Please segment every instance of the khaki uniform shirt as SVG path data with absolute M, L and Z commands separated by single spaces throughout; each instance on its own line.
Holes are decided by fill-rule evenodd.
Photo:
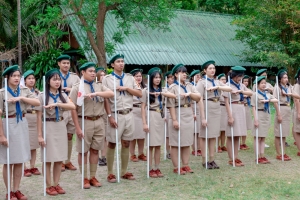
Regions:
M 203 79 L 197 83 L 196 89 L 202 96 L 204 101 L 206 99 L 205 94 L 206 94 L 205 89 L 206 91 L 206 80 L 204 79 Z M 219 98 L 221 96 L 222 92 L 219 88 L 218 90 L 214 90 L 218 92 L 218 93 L 215 97 L 215 92 L 213 91 L 207 91 L 207 99 Z M 220 86 L 224 85 L 223 83 L 219 82 L 219 80 L 214 80 L 215 86 Z M 211 81 L 207 80 L 207 86 L 208 89 L 212 87 L 213 87 L 213 85 Z
M 146 87 L 144 90 L 143 88 L 141 102 L 146 104 L 147 106 L 148 104 L 148 94 L 147 90 L 148 91 Z M 150 109 L 160 109 L 160 104 L 158 100 L 158 97 L 156 97 L 155 100 L 155 102 L 150 104 Z M 164 109 L 164 103 L 166 98 L 162 95 L 161 94 L 162 98 L 161 105 L 162 105 L 162 109 Z M 162 92 L 167 93 L 171 93 L 169 92 L 164 88 L 162 88 Z M 150 100 L 150 97 L 149 98 Z
M 69 72 L 70 74 L 67 80 L 67 86 L 68 88 L 72 88 L 73 85 L 80 82 L 80 79 L 76 73 L 70 72 Z M 62 82 L 61 84 L 63 88 L 64 86 L 64 81 L 62 78 Z M 64 75 L 63 75 L 64 77 L 66 76 Z
M 264 103 L 261 102 L 261 100 L 265 100 L 266 99 L 262 96 L 264 95 L 258 94 L 258 100 L 257 98 L 258 103 L 257 101 L 258 104 L 257 109 L 264 109 Z M 251 106 L 254 106 L 255 108 L 256 104 L 256 94 L 255 92 L 252 96 L 251 101 Z M 274 99 L 274 96 L 269 93 L 266 93 L 268 99 Z M 269 103 L 269 108 L 270 106 L 270 101 Z
M 269 87 L 273 92 L 274 94 L 274 88 L 271 84 L 267 82 L 266 84 L 266 92 L 269 93 L 269 90 L 267 90 Z M 256 92 L 256 84 L 254 84 L 252 88 L 253 92 Z
M 101 97 L 98 96 L 91 99 L 87 97 L 84 100 L 84 116 L 94 117 L 95 116 L 100 116 L 105 114 L 104 105 L 104 99 Z M 77 101 L 77 99 L 79 88 L 79 84 L 81 83 L 75 83 L 72 88 L 69 96 L 72 102 L 76 105 Z M 101 83 L 100 82 L 96 83 L 94 81 L 93 86 L 95 92 L 100 92 L 109 91 L 109 89 Z M 85 83 L 84 84 L 84 89 L 86 94 L 87 94 L 91 93 L 91 89 L 89 84 Z M 79 116 L 82 116 L 82 106 L 77 106 L 77 112 Z M 96 100 L 97 98 L 98 100 L 98 101 Z
M 278 95 L 278 89 L 279 89 L 276 84 L 273 91 L 273 96 L 277 99 L 278 99 L 280 104 L 290 104 L 291 102 L 291 98 L 293 97 L 289 96 L 288 95 L 289 101 L 287 101 L 287 96 L 286 96 L 281 93 L 285 91 L 280 88 L 279 93 L 279 98 Z M 288 86 L 287 89 L 288 92 L 286 93 L 292 93 L 292 86 Z
M 173 84 L 169 86 L 169 91 L 177 96 L 179 95 L 179 93 L 178 89 L 180 88 L 180 92 L 181 94 L 185 93 L 184 89 L 178 85 L 174 83 Z M 167 108 L 174 107 L 178 106 L 178 97 L 174 99 L 172 98 L 168 98 L 167 103 Z M 199 93 L 191 83 L 188 83 L 184 86 L 186 86 L 187 92 L 196 93 L 200 94 Z M 190 101 L 188 100 L 189 98 L 185 98 L 181 96 L 180 99 L 180 105 L 190 104 L 194 102 L 192 100 L 190 97 Z
M 133 94 L 132 96 L 129 92 L 125 91 L 124 90 L 125 94 L 124 96 L 123 92 L 121 93 L 118 91 L 117 90 L 115 94 L 116 96 L 117 105 L 117 110 L 119 111 L 121 110 L 132 109 L 133 105 Z M 114 91 L 114 79 L 116 82 L 116 87 L 120 86 L 120 80 L 112 75 L 110 74 L 104 77 L 102 82 L 104 86 L 105 86 L 111 90 Z M 123 80 L 123 85 L 132 89 L 136 89 L 141 90 L 141 89 L 137 84 L 134 78 L 131 74 L 125 73 Z M 114 98 L 116 97 L 113 97 L 108 99 L 110 104 L 111 110 L 113 113 L 115 110 L 115 105 Z
M 229 98 L 229 95 L 231 95 L 231 102 L 241 101 L 240 100 L 240 95 L 239 93 L 235 94 L 233 94 L 230 92 L 223 92 L 223 96 Z M 248 91 L 247 87 L 244 84 L 240 83 L 240 90 L 244 91 Z M 235 91 L 239 90 L 238 89 L 237 87 L 232 84 L 230 84 L 231 89 L 232 87 L 232 92 Z M 225 84 L 229 86 L 229 83 Z
M 3 88 L 1 89 L 0 90 L 0 109 L 1 109 L 3 113 L 2 115 L 5 116 L 6 111 L 5 104 L 5 89 Z M 24 87 L 22 88 L 20 88 L 20 95 L 18 96 L 22 96 L 27 98 L 31 98 L 35 99 L 36 98 L 34 94 L 28 89 L 30 88 Z M 16 104 L 11 102 L 8 102 L 8 116 L 16 114 Z M 24 113 L 26 113 L 26 109 L 30 106 L 22 101 L 20 101 L 21 111 Z M 7 91 L 8 99 L 13 98 L 13 96 L 8 92 Z

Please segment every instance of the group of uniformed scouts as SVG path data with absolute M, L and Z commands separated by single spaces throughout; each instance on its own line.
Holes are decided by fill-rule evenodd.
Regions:
M 135 69 L 128 73 L 124 73 L 124 55 L 118 53 L 109 62 L 114 71 L 107 76 L 103 67 L 96 68 L 96 63 L 88 62 L 80 66 L 81 79 L 74 73 L 70 72 L 71 58 L 67 55 L 62 55 L 57 58 L 58 69 L 52 69 L 45 74 L 45 91 L 41 92 L 35 87 L 35 71 L 29 70 L 23 74 L 24 82 L 20 84 L 22 75 L 17 65 L 6 68 L 1 75 L 7 79 L 7 98 L 5 98 L 5 88 L 0 89 L 0 110 L 1 114 L 0 133 L 0 162 L 3 166 L 3 177 L 6 188 L 10 187 L 10 199 L 28 199 L 19 189 L 22 174 L 26 177 L 42 174 L 35 166 L 37 150 L 41 146 L 41 160 L 44 166 L 44 152 L 46 161 L 46 194 L 51 195 L 65 194 L 65 190 L 59 185 L 61 171 L 78 169 L 70 162 L 73 134 L 76 133 L 76 150 L 78 154 L 78 163 L 80 170 L 84 175 L 84 188 L 100 187 L 101 183 L 96 178 L 97 164 L 108 168 L 107 182 L 114 183 L 118 180 L 113 169 L 117 141 L 121 143 L 121 179 L 135 180 L 134 175 L 127 171 L 129 159 L 134 162 L 150 160 L 149 176 L 153 178 L 164 176 L 160 169 L 161 147 L 166 143 L 167 157 L 172 160 L 174 173 L 185 174 L 194 172 L 188 164 L 192 146 L 192 155 L 202 155 L 202 166 L 208 169 L 220 169 L 215 161 L 216 141 L 219 152 L 228 151 L 228 165 L 244 166 L 238 154 L 239 149 L 248 149 L 246 142 L 247 130 L 251 130 L 254 137 L 254 148 L 260 164 L 271 163 L 264 155 L 265 142 L 270 126 L 270 103 L 274 104 L 276 111 L 274 126 L 275 145 L 278 159 L 291 160 L 284 152 L 282 157 L 280 144 L 284 142 L 290 131 L 290 123 L 293 118 L 293 135 L 300 154 L 300 88 L 299 69 L 295 77 L 297 81 L 293 87 L 289 82 L 286 70 L 281 70 L 277 73 L 278 85 L 273 86 L 267 82 L 267 69 L 261 69 L 256 73 L 257 77 L 254 81 L 253 90 L 249 89 L 250 77 L 243 73 L 247 70 L 240 66 L 232 67 L 227 77 L 223 74 L 216 75 L 215 61 L 209 61 L 203 64 L 200 70 L 195 70 L 188 76 L 186 67 L 182 64 L 177 65 L 163 76 L 161 70 L 156 67 L 150 69 L 147 74 L 149 75 L 148 86 L 143 82 L 143 69 Z M 77 105 L 77 100 L 80 96 L 80 84 L 82 78 L 84 82 L 84 108 Z M 149 134 L 149 159 L 144 153 L 145 134 Z M 8 167 L 7 150 L 9 146 L 9 160 L 12 184 L 8 185 L 7 171 Z M 290 106 L 293 97 L 295 107 L 293 111 Z M 43 119 L 45 123 L 46 135 L 43 134 Z M 180 148 L 181 160 L 178 160 L 178 148 Z M 167 123 L 166 138 L 163 127 Z M 84 152 L 82 152 L 82 139 L 84 139 Z M 138 149 L 138 155 L 134 154 L 136 145 Z M 84 134 L 81 128 L 84 120 Z M 9 144 L 7 138 L 7 127 L 9 134 Z M 119 137 L 116 141 L 116 128 Z M 179 129 L 181 135 L 179 142 L 178 133 Z M 30 160 L 29 166 L 23 165 Z M 182 167 L 178 168 L 180 162 Z

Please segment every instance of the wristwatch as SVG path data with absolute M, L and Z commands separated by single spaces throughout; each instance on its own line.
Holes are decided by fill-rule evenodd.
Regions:
M 106 115 L 110 118 L 112 115 L 110 114 Z

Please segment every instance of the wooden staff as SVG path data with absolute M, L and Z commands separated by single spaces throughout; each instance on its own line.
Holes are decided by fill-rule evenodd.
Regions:
M 167 102 L 167 98 L 165 98 L 165 105 L 164 107 L 165 111 L 164 109 L 165 114 L 164 129 L 164 160 L 166 160 L 167 150 L 166 138 L 167 136 L 167 120 L 166 122 L 167 118 L 167 108 L 166 106 Z M 167 77 L 165 77 L 165 87 L 167 90 Z M 149 127 L 149 124 L 148 125 Z
M 256 108 L 256 114 L 255 112 L 256 116 L 257 121 L 258 119 L 258 83 L 257 79 L 258 81 L 257 77 L 258 78 L 256 75 L 256 106 L 255 104 Z M 258 164 L 258 148 L 259 150 L 258 145 L 258 127 L 256 127 L 256 164 Z
M 196 115 L 197 110 L 196 108 L 197 104 L 195 100 L 194 102 L 194 113 L 196 117 L 196 120 L 194 122 L 194 133 L 195 133 L 194 137 L 195 145 L 194 144 L 195 150 L 195 156 L 197 157 L 198 152 L 196 151 L 198 150 L 197 147 L 197 140 L 198 142 L 197 138 L 198 140 L 197 133 L 197 113 Z M 194 75 L 194 77 L 194 90 L 196 86 L 195 77 Z
M 178 99 L 179 97 L 178 102 L 178 122 L 179 126 L 178 133 L 178 175 L 180 175 L 180 171 L 181 171 L 180 169 L 181 155 L 180 156 L 181 152 L 181 144 L 180 146 L 181 140 L 180 142 L 181 138 L 181 133 L 180 129 L 181 117 L 180 118 L 181 114 L 181 98 L 180 93 L 181 95 L 181 91 L 180 87 L 181 89 L 180 74 L 178 77 L 179 84 L 178 87 L 178 95 L 179 93 Z
M 43 76 L 43 134 L 44 142 L 45 144 L 43 148 L 44 148 L 43 151 L 43 165 L 44 163 L 43 167 L 44 175 L 43 179 L 44 185 L 44 196 L 46 196 L 46 175 L 47 177 L 46 172 L 46 141 L 47 140 L 46 133 L 47 135 L 46 130 L 46 107 L 45 109 L 46 103 L 46 85 L 45 76 Z
M 148 91 L 147 96 L 147 122 L 148 126 L 147 141 L 147 178 L 149 178 L 150 164 L 150 154 L 149 150 L 150 150 L 149 144 L 150 146 L 150 140 L 149 142 L 150 138 L 149 133 L 150 126 L 149 122 L 150 124 L 150 118 L 149 114 L 150 115 L 149 111 L 150 105 L 150 85 L 149 87 L 150 81 L 150 77 L 151 76 L 147 75 L 147 87 Z
M 284 145 L 286 144 L 283 144 L 282 133 L 282 125 L 280 122 L 279 126 L 280 130 L 280 139 L 281 149 L 281 153 L 282 161 L 284 161 L 283 146 Z M 278 104 L 278 109 L 280 113 L 280 102 L 279 89 L 280 91 L 278 80 L 278 76 L 276 76 L 276 84 L 277 88 Z
M 208 128 L 206 125 L 205 130 L 206 131 L 205 135 L 206 155 L 205 154 L 206 158 L 205 162 L 206 168 L 207 170 L 207 164 L 208 160 L 207 155 L 208 157 L 208 151 L 207 153 L 208 149 Z M 207 107 L 208 109 L 207 100 L 207 74 L 205 77 L 205 86 L 206 84 L 205 89 L 205 117 L 207 121 L 208 114 Z
M 234 148 L 234 141 L 233 130 L 233 126 L 231 125 L 231 138 L 232 142 L 231 140 L 232 144 L 232 153 L 233 163 L 233 167 L 235 167 L 235 163 Z M 229 94 L 229 97 L 230 111 L 232 115 L 232 110 L 231 95 L 231 91 Z M 228 76 L 228 80 L 229 86 L 230 88 L 230 76 Z
M 119 141 L 118 134 L 118 128 L 115 128 L 116 145 L 116 149 L 117 165 L 117 180 L 118 184 L 120 182 L 120 178 L 119 163 L 119 143 L 118 139 Z M 115 119 L 116 123 L 118 123 L 117 108 L 117 100 L 116 95 L 117 97 L 116 88 L 116 78 L 114 75 L 114 103 L 115 115 Z

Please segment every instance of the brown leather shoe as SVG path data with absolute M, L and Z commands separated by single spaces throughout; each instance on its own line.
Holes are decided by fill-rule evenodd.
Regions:
M 240 163 L 235 162 L 235 166 L 238 167 L 243 166 L 239 164 Z M 233 166 L 233 161 L 231 160 L 227 162 L 229 163 L 228 164 Z
M 27 197 L 23 194 L 19 191 L 21 190 L 17 190 L 15 193 L 16 198 L 19 200 L 27 200 Z
M 149 172 L 149 176 L 152 178 L 157 178 L 158 177 L 156 171 L 156 170 L 151 169 Z
M 157 175 L 157 177 L 163 177 L 165 176 L 161 173 L 160 169 L 159 169 L 155 170 L 155 171 Z
M 142 154 L 138 156 L 138 159 L 142 161 L 147 161 L 147 157 L 142 153 Z
M 219 169 L 219 166 L 214 162 L 216 161 L 212 161 L 211 163 L 210 161 L 210 165 L 214 168 L 212 169 Z
M 132 155 L 130 159 L 132 162 L 138 162 L 138 157 L 137 159 L 136 155 Z
M 64 172 L 65 170 L 65 165 L 66 164 L 62 163 L 61 171 Z
M 69 163 L 65 164 L 65 169 L 68 170 L 72 170 L 73 171 L 78 169 L 74 166 L 73 165 L 70 161 Z
M 111 183 L 116 183 L 117 182 L 116 177 L 115 175 L 111 174 L 109 174 L 107 178 L 107 181 Z
M 41 172 L 37 169 L 39 168 L 31 168 L 30 170 L 31 174 L 36 175 L 41 175 Z
M 18 200 L 16 196 L 15 197 L 15 193 L 11 191 L 10 194 L 10 200 Z M 8 200 L 8 194 L 6 194 L 6 200 Z
M 90 185 L 96 187 L 100 187 L 103 185 L 94 177 L 93 176 L 90 180 Z
M 185 175 L 186 173 L 187 172 L 181 169 L 183 168 L 180 168 L 180 175 Z M 174 169 L 173 168 L 173 173 L 178 174 L 178 168 Z
M 224 145 L 223 147 L 221 147 L 222 152 L 223 151 L 227 151 L 227 149 Z
M 89 179 L 85 178 L 84 179 L 84 189 L 90 189 L 90 183 Z
M 54 186 L 49 186 L 51 187 L 46 188 L 46 193 L 51 196 L 55 196 L 59 194 L 58 193 L 55 188 Z
M 132 173 L 126 172 L 128 173 L 126 173 L 122 176 L 120 176 L 124 179 L 131 180 L 135 180 L 135 178 Z
M 237 167 L 237 164 L 241 166 L 245 166 L 244 165 L 241 160 L 237 158 L 236 160 L 235 158 L 235 163 Z
M 218 153 L 222 153 L 223 152 L 220 146 L 218 146 Z
M 63 188 L 58 184 L 59 185 L 55 186 L 55 190 L 56 190 L 58 194 L 65 194 L 66 193 L 64 189 L 63 191 Z
M 197 154 L 198 156 L 202 156 L 202 154 L 201 150 L 197 150 Z
M 182 170 L 186 172 L 187 173 L 194 173 L 192 169 L 188 166 L 184 166 L 183 168 L 182 166 Z
M 24 177 L 31 177 L 32 175 L 31 170 L 29 169 L 24 169 Z

